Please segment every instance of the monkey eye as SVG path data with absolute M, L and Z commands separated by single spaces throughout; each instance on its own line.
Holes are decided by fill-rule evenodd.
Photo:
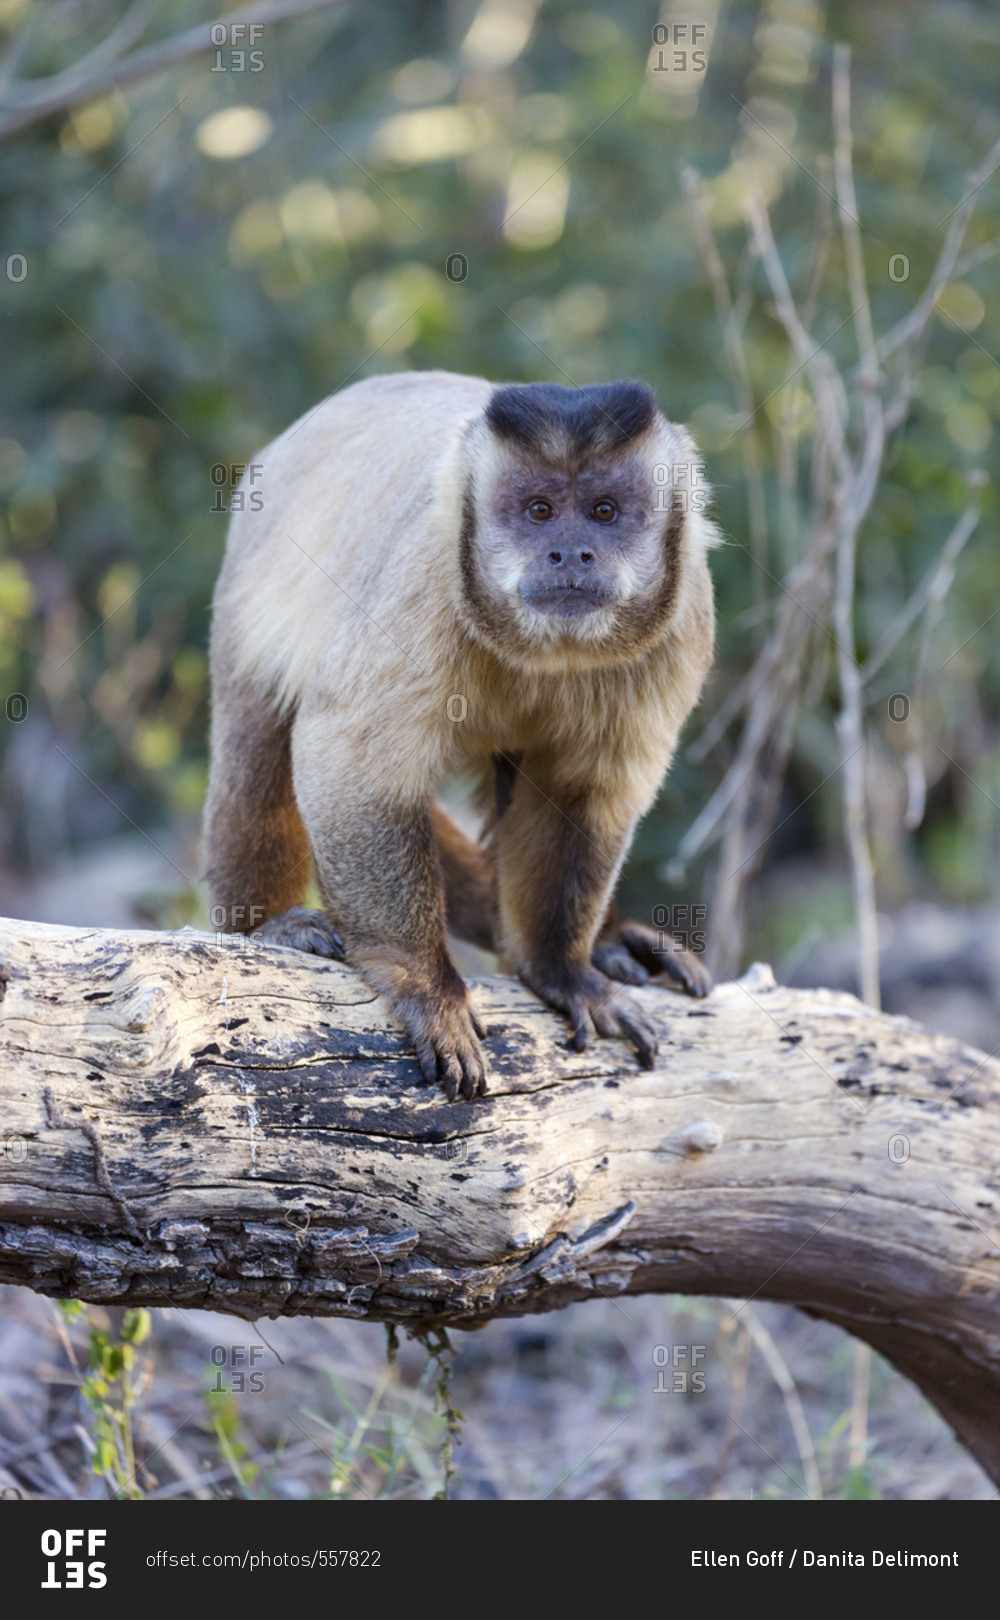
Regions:
M 602 523 L 612 523 L 618 514 L 618 510 L 615 504 L 609 500 L 601 500 L 594 505 L 589 514 L 592 520 Z
M 544 522 L 553 516 L 553 509 L 549 503 L 540 499 L 531 502 L 526 509 L 528 515 L 534 522 Z

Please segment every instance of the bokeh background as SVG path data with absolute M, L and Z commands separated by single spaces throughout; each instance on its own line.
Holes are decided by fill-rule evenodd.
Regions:
M 315 6 L 244 36 L 223 16 L 212 45 L 166 63 L 161 43 L 219 20 L 203 3 L 0 0 L 2 414 L 0 456 L 0 905 L 7 914 L 69 924 L 206 926 L 196 844 L 206 779 L 208 611 L 235 483 L 255 452 L 304 410 L 352 379 L 405 368 L 443 367 L 497 378 L 585 383 L 638 374 L 698 437 L 727 543 L 713 556 L 721 628 L 716 669 L 661 798 L 641 830 L 625 879 L 630 910 L 705 903 L 710 937 L 718 855 L 711 841 L 680 869 L 674 851 L 732 764 L 741 720 L 704 730 L 752 666 L 803 541 L 812 409 L 747 239 L 741 208 L 750 181 L 764 192 L 787 273 L 829 355 L 846 367 L 854 344 L 842 250 L 830 233 L 831 49 L 851 46 L 857 200 L 875 325 L 884 332 L 915 306 L 970 173 L 999 135 L 1000 15 L 990 3 L 786 0 L 620 0 L 389 0 Z M 1000 334 L 993 241 L 1000 236 L 1000 174 L 980 186 L 961 270 L 944 289 L 915 363 L 915 389 L 859 540 L 856 633 L 863 659 L 931 570 L 978 477 L 980 515 L 922 639 L 904 636 L 868 694 L 866 752 L 886 1004 L 990 1049 L 1000 1041 L 997 835 L 1000 794 L 1000 553 L 991 469 L 1000 405 Z M 474 1495 L 544 1495 L 625 1414 L 612 1443 L 558 1489 L 581 1495 L 801 1494 L 804 1420 L 829 1494 L 990 1494 L 983 1478 L 912 1389 L 877 1363 L 866 1421 L 849 1340 L 790 1312 L 758 1305 L 756 1339 L 716 1303 L 634 1301 L 577 1308 L 539 1324 L 496 1324 L 462 1345 L 454 1376 L 469 1423 L 462 1491 Z M 321 1491 L 316 1463 L 274 1462 L 288 1402 L 309 1396 L 375 1492 L 425 1494 L 433 1487 L 435 1419 L 422 1351 L 405 1346 L 384 1390 L 381 1339 L 357 1324 L 279 1324 L 265 1393 L 206 1418 L 207 1350 L 235 1325 L 155 1312 L 143 1419 L 153 1439 L 189 1414 L 142 1488 L 183 1494 L 184 1464 L 213 1476 L 205 1491 Z M 740 959 L 765 958 L 790 982 L 857 983 L 836 734 L 837 672 L 822 625 L 810 644 L 772 835 L 755 863 Z M 95 1325 L 8 1290 L 0 1380 L 11 1482 L 55 1495 L 108 1488 L 90 1470 L 70 1351 Z M 764 522 L 751 510 L 741 409 L 681 176 L 694 167 L 737 309 L 754 403 Z M 707 1345 L 707 1391 L 652 1400 L 654 1346 L 675 1341 Z M 919 825 L 905 825 L 913 737 L 892 699 L 910 692 L 922 658 L 919 751 L 926 793 Z M 412 1394 L 409 1452 L 394 1475 L 372 1458 Z M 115 29 L 123 50 L 150 50 L 150 71 L 102 88 Z M 763 1342 L 766 1338 L 804 1402 L 796 1419 Z M 55 109 L 40 117 L 29 103 L 43 79 L 55 88 Z M 374 1401 L 369 1428 L 348 1415 Z M 725 1423 L 739 1394 L 742 1429 Z

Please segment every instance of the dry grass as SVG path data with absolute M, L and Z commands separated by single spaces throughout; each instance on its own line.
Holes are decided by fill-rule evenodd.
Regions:
M 455 1335 L 454 1400 L 466 1417 L 454 1495 L 482 1499 L 798 1498 L 810 1495 L 972 1499 L 993 1496 L 993 1486 L 915 1389 L 878 1358 L 874 1361 L 868 1446 L 862 1468 L 849 1466 L 853 1343 L 842 1331 L 780 1306 L 756 1303 L 734 1315 L 728 1302 L 671 1297 L 594 1301 L 542 1318 L 493 1323 L 473 1335 Z M 384 1330 L 352 1322 L 301 1320 L 262 1323 L 265 1337 L 236 1320 L 203 1312 L 155 1311 L 151 1337 L 141 1349 L 136 1414 L 137 1494 L 146 1497 L 430 1497 L 440 1489 L 443 1418 L 434 1411 L 434 1368 L 422 1346 L 403 1340 L 395 1365 L 387 1362 Z M 57 1306 L 24 1290 L 6 1288 L 0 1325 L 0 1486 L 49 1497 L 106 1496 L 110 1486 L 94 1472 L 87 1443 L 95 1425 L 67 1349 L 85 1361 L 87 1321 L 63 1325 Z M 212 1347 L 255 1347 L 264 1387 L 254 1393 L 208 1394 L 214 1382 L 225 1387 L 243 1367 L 212 1367 Z M 114 1326 L 114 1315 L 95 1308 L 92 1317 Z

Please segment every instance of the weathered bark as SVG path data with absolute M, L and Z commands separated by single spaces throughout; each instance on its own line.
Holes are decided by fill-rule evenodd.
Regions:
M 6 992 L 0 1009 L 0 1172 L 0 1278 L 50 1294 L 103 1302 L 202 1307 L 245 1315 L 335 1314 L 408 1324 L 475 1326 L 494 1316 L 539 1312 L 600 1295 L 667 1291 L 779 1299 L 836 1322 L 873 1344 L 921 1387 L 984 1466 L 1000 1482 L 1000 1252 L 995 1231 L 1000 1153 L 1000 1063 L 960 1043 L 872 1010 L 845 994 L 775 988 L 767 969 L 720 988 L 702 1005 L 654 987 L 642 992 L 662 1031 L 660 1064 L 647 1074 L 622 1044 L 604 1040 L 580 1056 L 567 1049 L 561 1021 L 511 978 L 478 981 L 471 993 L 487 1027 L 493 1089 L 485 1100 L 451 1105 L 422 1082 L 404 1034 L 355 973 L 321 959 L 206 935 L 104 931 L 0 923 Z

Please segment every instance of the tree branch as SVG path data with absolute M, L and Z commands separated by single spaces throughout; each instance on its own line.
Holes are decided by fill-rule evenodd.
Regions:
M 661 1029 L 661 1060 L 648 1074 L 621 1043 L 602 1040 L 582 1055 L 568 1050 L 564 1025 L 512 978 L 481 980 L 471 992 L 488 1032 L 492 1092 L 475 1103 L 450 1105 L 423 1083 L 405 1036 L 370 990 L 348 968 L 288 951 L 205 935 L 90 930 L 0 923 L 0 1141 L 0 1280 L 102 1303 L 206 1308 L 244 1316 L 337 1315 L 427 1327 L 551 1310 L 581 1299 L 673 1291 L 781 1300 L 838 1323 L 888 1356 L 937 1405 L 975 1456 L 1000 1481 L 1000 1247 L 995 1226 L 1000 1135 L 1000 1062 L 835 992 L 776 989 L 766 968 L 719 988 L 704 1006 L 653 987 L 639 993 Z
M 348 0 L 258 0 L 257 4 L 229 12 L 122 58 L 119 53 L 131 40 L 135 26 L 147 23 L 149 7 L 139 5 L 127 12 L 116 30 L 70 69 L 43 79 L 13 81 L 4 88 L 5 107 L 0 112 L 0 140 L 59 112 L 109 91 L 148 77 L 217 48 L 212 39 L 213 28 L 275 23 L 314 11 L 344 7 Z

